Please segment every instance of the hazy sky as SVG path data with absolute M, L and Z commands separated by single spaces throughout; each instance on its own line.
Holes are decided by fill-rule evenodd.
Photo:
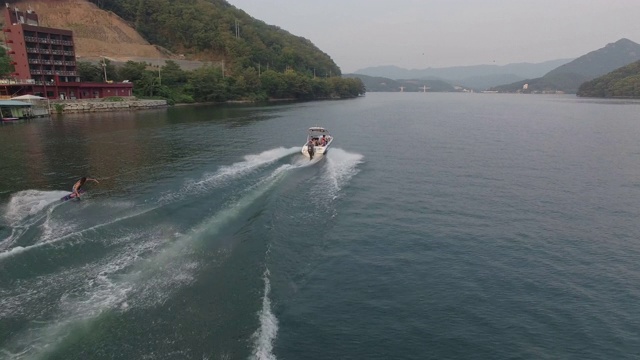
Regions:
M 519 62 L 539 62 L 564 58 L 575 58 L 625 37 L 640 44 L 640 0 L 323 0 L 226 0 L 231 4 L 268 24 L 277 26 L 295 35 L 307 38 L 334 60 L 345 74 L 368 66 L 393 65 L 408 68 L 444 67 L 463 65 L 494 64 L 500 65 Z

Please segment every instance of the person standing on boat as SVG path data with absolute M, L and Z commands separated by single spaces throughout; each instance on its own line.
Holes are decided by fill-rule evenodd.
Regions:
M 314 142 L 313 139 L 310 139 L 307 145 L 308 147 L 308 151 L 310 158 L 310 160 L 314 158 L 313 157 L 315 152 L 314 146 Z

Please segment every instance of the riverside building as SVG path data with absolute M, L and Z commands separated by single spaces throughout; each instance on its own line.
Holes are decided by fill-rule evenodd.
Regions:
M 71 30 L 51 28 L 40 26 L 37 14 L 32 10 L 22 11 L 15 7 L 11 9 L 8 4 L 4 10 L 5 25 L 3 31 L 7 51 L 15 70 L 8 78 L 0 79 L 0 97 L 12 97 L 28 94 L 40 96 L 52 99 L 89 99 L 116 96 L 126 97 L 132 95 L 133 83 L 98 83 L 82 82 L 78 74 L 73 34 Z

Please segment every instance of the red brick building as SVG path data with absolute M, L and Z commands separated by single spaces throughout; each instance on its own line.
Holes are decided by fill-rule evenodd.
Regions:
M 77 71 L 73 32 L 69 30 L 51 28 L 39 26 L 38 15 L 31 10 L 23 11 L 7 6 L 4 10 L 5 26 L 3 32 L 9 55 L 15 68 L 14 72 L 9 79 L 0 79 L 0 95 L 11 96 L 30 94 L 42 96 L 52 99 L 77 99 L 98 98 L 114 96 L 132 96 L 133 83 L 94 83 L 82 82 Z

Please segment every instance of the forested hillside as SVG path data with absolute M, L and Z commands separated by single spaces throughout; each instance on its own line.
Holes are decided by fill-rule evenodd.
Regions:
M 293 35 L 286 31 L 253 18 L 241 10 L 236 8 L 223 0 L 89 0 L 100 8 L 113 12 L 130 23 L 150 43 L 159 45 L 179 54 L 184 54 L 189 58 L 208 60 L 226 60 L 231 72 L 250 67 L 280 71 L 292 69 L 298 72 L 325 77 L 340 75 L 340 70 L 330 57 L 319 49 L 309 40 Z
M 612 97 L 635 98 L 640 98 L 640 61 L 638 61 L 615 70 L 605 75 L 587 82 L 581 85 L 577 93 L 578 96 L 589 97 Z

